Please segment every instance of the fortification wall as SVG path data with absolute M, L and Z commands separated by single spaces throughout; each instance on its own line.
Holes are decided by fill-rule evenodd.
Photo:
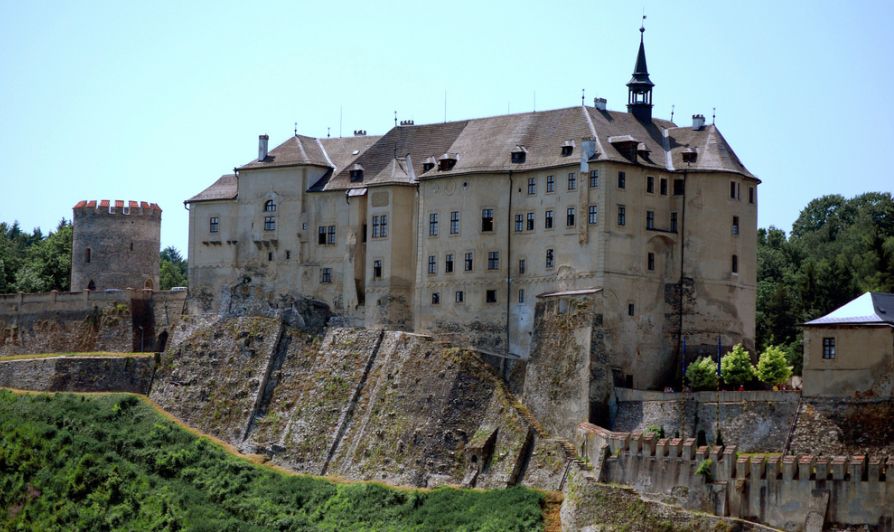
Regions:
M 618 431 L 644 431 L 650 428 L 661 428 L 667 436 L 697 437 L 700 431 L 704 432 L 705 443 L 714 444 L 718 425 L 724 442 L 736 442 L 742 452 L 783 451 L 787 439 L 798 416 L 799 394 L 790 392 L 758 391 L 735 391 L 680 393 L 668 393 L 615 388 L 616 403 L 611 428 Z
M 496 487 L 522 483 L 526 473 L 541 467 L 549 469 L 534 476 L 557 488 L 565 459 L 551 459 L 546 441 L 535 451 L 539 436 L 533 422 L 489 367 L 472 352 L 444 346 L 427 337 L 404 332 L 330 328 L 323 337 L 311 335 L 271 317 L 227 318 L 211 323 L 202 318 L 186 317 L 173 329 L 170 348 L 162 356 L 151 393 L 152 399 L 187 423 L 230 442 L 245 451 L 266 454 L 275 463 L 297 471 L 359 479 L 374 479 L 401 485 L 433 486 L 446 483 Z
M 583 423 L 578 430 L 578 443 L 587 455 L 600 462 L 598 480 L 632 486 L 641 493 L 657 494 L 692 509 L 753 520 L 786 529 L 802 529 L 809 520 L 844 525 L 873 525 L 890 527 L 894 521 L 894 458 L 855 456 L 818 457 L 811 455 L 792 456 L 738 455 L 736 446 L 696 447 L 694 438 L 659 439 L 638 433 L 612 432 Z M 706 474 L 699 474 L 701 466 Z
M 90 357 L 86 356 L 41 358 L 12 360 L 0 360 L 0 386 L 26 390 L 41 391 L 117 392 L 148 393 L 155 364 L 153 354 L 143 356 L 111 357 Z
M 172 326 L 182 313 L 186 292 L 136 290 L 94 291 L 85 290 L 81 292 L 57 292 L 30 294 L 0 294 L 0 355 L 104 351 L 113 352 L 129 352 L 142 350 L 151 351 L 161 347 L 158 343 L 159 336 Z

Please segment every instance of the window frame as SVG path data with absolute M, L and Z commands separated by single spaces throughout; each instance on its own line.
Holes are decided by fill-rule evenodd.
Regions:
M 577 172 L 569 172 L 567 176 L 567 191 L 573 191 L 577 189 Z
M 618 211 L 617 212 L 617 226 L 626 226 L 626 206 L 622 204 L 618 204 L 617 207 Z
M 536 190 L 537 186 L 536 177 L 530 177 L 528 178 L 527 189 L 527 194 L 530 195 L 536 195 Z
M 264 231 L 276 231 L 276 216 L 264 216 Z
M 598 188 L 599 169 L 594 169 L 590 171 L 589 178 L 589 188 Z
M 437 259 L 436 255 L 429 255 L 428 260 L 427 269 L 428 275 L 437 275 Z
M 554 228 L 554 215 L 553 217 L 554 212 L 551 208 L 544 211 L 544 227 L 546 230 L 550 230 Z
M 576 207 L 566 207 L 566 227 L 576 227 Z
M 451 211 L 450 218 L 450 224 L 449 235 L 460 235 L 460 211 Z
M 490 233 L 495 232 L 495 217 L 493 208 L 482 208 L 481 217 L 481 233 Z
M 626 172 L 624 171 L 620 171 L 618 172 L 617 183 L 617 188 L 620 189 L 626 189 Z
M 499 257 L 499 251 L 488 251 L 487 264 L 487 270 L 492 271 L 500 270 L 499 265 L 500 260 Z
M 320 284 L 332 284 L 332 267 L 322 267 L 320 271 Z
M 437 237 L 439 234 L 439 227 L 438 212 L 429 212 L 429 237 Z
M 209 233 L 219 233 L 220 221 L 220 216 L 210 216 L 209 219 Z
M 546 180 L 546 192 L 547 194 L 556 192 L 555 191 L 555 180 L 554 175 L 547 175 Z
M 837 356 L 836 337 L 822 337 L 822 358 L 825 360 L 834 360 Z

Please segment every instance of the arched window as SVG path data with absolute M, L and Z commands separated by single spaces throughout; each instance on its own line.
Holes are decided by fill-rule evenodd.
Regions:
M 95 282 L 92 280 L 90 280 L 87 287 L 88 290 L 95 290 Z
M 152 279 L 146 279 L 145 283 L 144 284 L 144 288 L 152 290 L 153 288 L 153 283 Z
M 90 264 L 92 256 L 92 252 L 91 248 L 86 248 L 85 253 L 85 262 Z
M 276 206 L 275 201 L 271 199 L 272 200 L 267 200 L 264 205 L 264 212 L 275 212 L 276 210 Z

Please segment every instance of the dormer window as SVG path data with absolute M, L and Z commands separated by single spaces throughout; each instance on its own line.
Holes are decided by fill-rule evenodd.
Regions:
M 685 148 L 682 153 L 682 158 L 683 162 L 688 163 L 695 163 L 697 160 L 697 151 L 693 148 Z
M 511 162 L 514 164 L 520 164 L 525 162 L 526 158 L 526 150 L 524 146 L 518 145 L 511 153 Z
M 350 180 L 352 182 L 359 182 L 363 180 L 364 174 L 364 170 L 362 166 L 358 164 L 354 164 L 351 168 L 349 172 Z
M 575 145 L 573 141 L 569 140 L 564 142 L 561 146 L 561 155 L 564 157 L 570 156 L 573 152 L 573 150 Z
M 276 205 L 274 201 L 275 200 L 267 200 L 264 205 L 264 212 L 275 212 L 276 210 Z
M 640 142 L 630 135 L 620 135 L 608 137 L 608 142 L 613 145 L 621 155 L 630 160 L 634 160 L 639 149 Z
M 422 165 L 423 173 L 427 172 L 434 168 L 436 166 L 436 162 L 434 157 L 429 157 L 423 161 Z
M 457 161 L 457 154 L 453 153 L 446 153 L 438 159 L 438 171 L 448 171 L 454 168 Z

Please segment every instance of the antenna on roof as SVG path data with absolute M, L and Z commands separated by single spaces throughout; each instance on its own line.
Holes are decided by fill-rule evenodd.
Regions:
M 716 107 L 713 107 L 712 110 L 712 125 L 715 124 L 716 118 Z
M 672 109 L 670 117 L 670 121 L 673 122 L 675 109 L 675 105 L 673 103 L 672 105 Z

